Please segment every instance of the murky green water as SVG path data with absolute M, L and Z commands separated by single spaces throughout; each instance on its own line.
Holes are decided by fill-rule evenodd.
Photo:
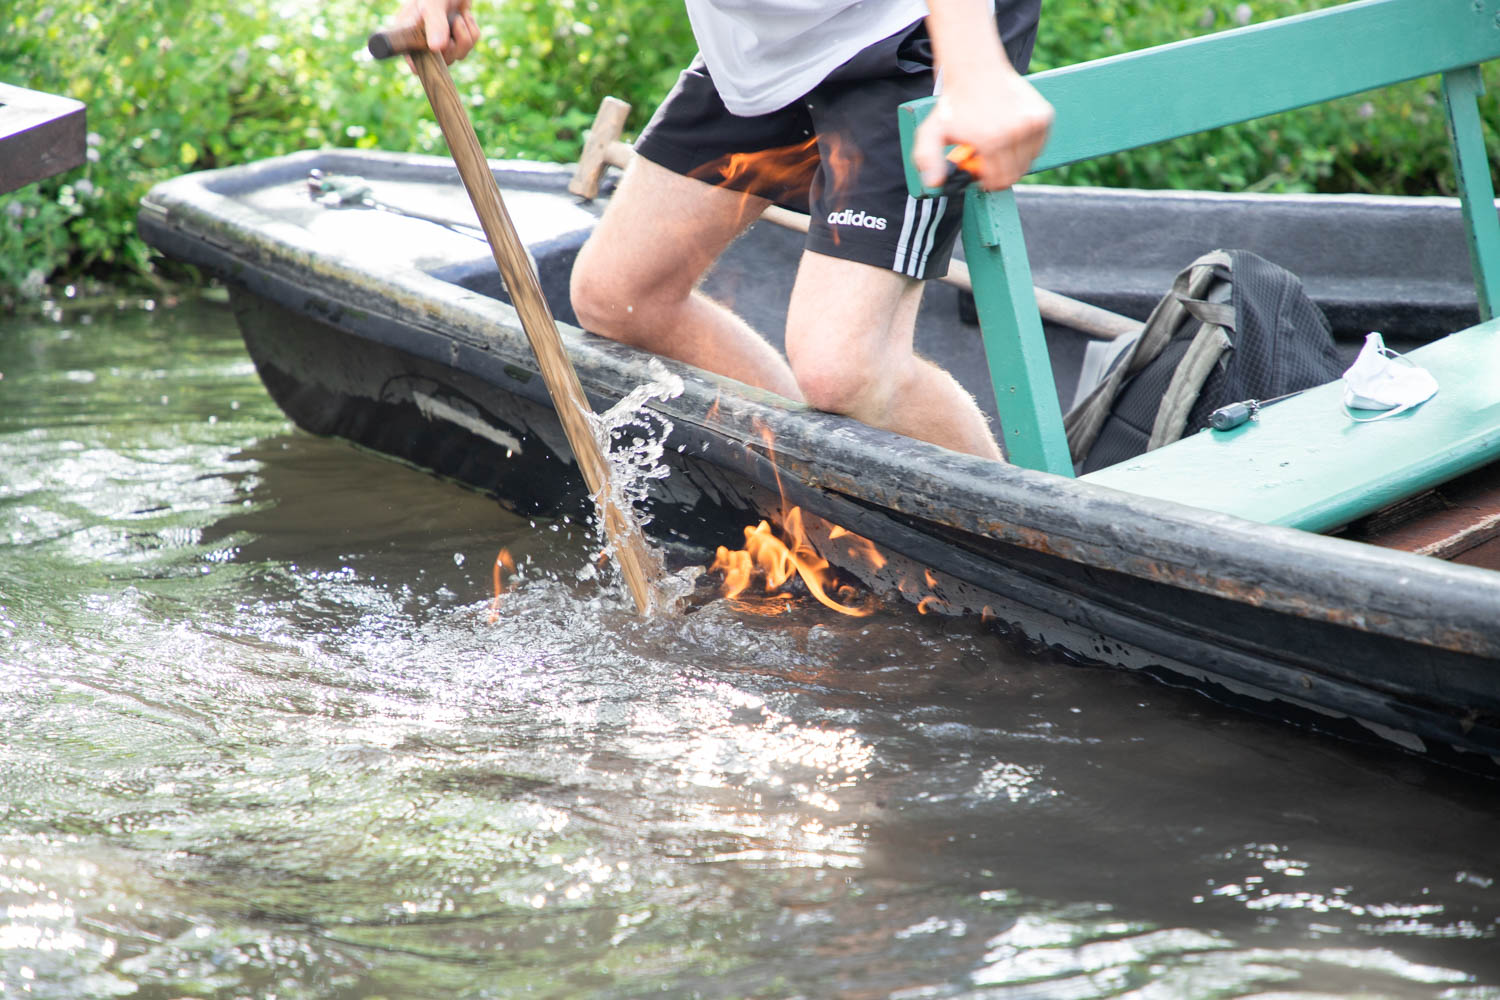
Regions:
M 1500 785 L 1257 721 L 1138 679 L 1027 654 L 974 627 L 894 613 L 850 623 L 809 604 L 769 619 L 714 602 L 682 620 L 637 621 L 624 598 L 576 581 L 592 547 L 566 528 L 522 521 L 463 491 L 344 445 L 293 432 L 260 387 L 223 307 L 210 302 L 0 321 L 0 995 L 56 997 L 937 997 L 1500 996 Z M 488 623 L 490 565 L 503 544 L 528 563 L 498 622 Z

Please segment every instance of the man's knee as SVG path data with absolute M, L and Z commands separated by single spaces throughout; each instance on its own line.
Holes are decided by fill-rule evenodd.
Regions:
M 803 255 L 788 312 L 785 342 L 791 367 L 807 402 L 818 409 L 849 415 L 868 422 L 878 422 L 912 362 L 911 335 L 922 285 L 896 272 L 811 251 Z
M 857 358 L 822 349 L 795 351 L 790 357 L 793 374 L 808 405 L 822 411 L 852 415 L 860 415 L 880 393 L 880 373 L 874 372 Z
M 671 289 L 645 279 L 636 271 L 623 266 L 608 248 L 600 249 L 590 242 L 583 247 L 574 265 L 570 279 L 570 300 L 580 325 L 585 329 L 606 337 L 658 353 L 666 352 L 661 341 L 672 329 L 677 320 L 676 313 L 683 301 Z
M 598 258 L 589 245 L 584 245 L 576 260 L 570 276 L 570 297 L 572 308 L 583 328 L 604 336 L 620 339 L 616 334 L 623 326 L 619 317 L 632 315 L 623 309 L 621 302 L 626 293 L 621 287 L 618 272 L 596 262 Z

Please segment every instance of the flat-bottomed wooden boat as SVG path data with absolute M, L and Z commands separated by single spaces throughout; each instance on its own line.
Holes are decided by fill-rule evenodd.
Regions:
M 1183 265 L 1215 246 L 1250 249 L 1299 273 L 1349 355 L 1372 328 L 1431 368 L 1443 388 L 1424 406 L 1385 422 L 1350 425 L 1334 382 L 1264 411 L 1261 420 L 1226 434 L 1206 432 L 1089 476 L 981 461 L 820 412 L 672 362 L 685 390 L 649 407 L 673 424 L 665 455 L 671 474 L 653 485 L 654 534 L 699 549 L 738 544 L 744 526 L 799 504 L 824 555 L 846 572 L 952 613 L 982 614 L 1087 661 L 1136 669 L 1292 720 L 1340 724 L 1430 754 L 1490 767 L 1500 755 L 1500 326 L 1475 290 L 1473 200 L 1087 191 L 1023 186 L 1015 197 L 1030 282 L 1141 318 Z M 153 189 L 139 215 L 144 236 L 166 254 L 195 264 L 226 283 L 249 350 L 270 393 L 301 428 L 346 439 L 482 490 L 527 515 L 577 514 L 589 505 L 560 427 L 451 165 L 434 158 L 324 150 L 180 178 Z M 512 162 L 493 165 L 586 390 L 600 409 L 654 377 L 647 355 L 578 330 L 566 296 L 571 263 L 602 207 L 567 194 L 567 168 Z M 801 241 L 796 234 L 759 223 L 725 255 L 704 286 L 777 341 Z M 929 286 L 918 334 L 919 349 L 956 373 L 989 413 L 1020 427 L 1007 399 L 997 406 L 981 336 L 954 288 Z M 1319 29 L 1400 30 L 1400 17 L 1469 18 L 1470 1 L 1366 0 Z M 1052 376 L 1038 411 L 1067 402 L 1086 336 L 1051 324 L 1042 328 Z M 308 195 L 310 172 L 361 179 L 363 208 L 329 206 Z M 871 540 L 892 561 L 878 570 L 827 536 L 833 524 Z M 1035 78 L 1063 112 L 1071 83 Z M 1370 455 L 1411 457 L 1396 474 Z M 979 316 L 993 310 L 976 275 Z M 1273 24 L 1303 31 L 1311 15 Z

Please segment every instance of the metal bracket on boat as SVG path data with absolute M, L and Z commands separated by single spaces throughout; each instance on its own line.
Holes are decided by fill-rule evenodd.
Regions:
M 1261 407 L 1260 401 L 1252 399 L 1224 405 L 1210 413 L 1209 421 L 1214 430 L 1227 431 L 1257 418 Z

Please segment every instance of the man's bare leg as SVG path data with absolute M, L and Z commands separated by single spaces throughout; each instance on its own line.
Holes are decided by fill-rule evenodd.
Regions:
M 762 213 L 769 202 L 677 174 L 638 156 L 631 163 L 594 233 L 580 252 L 572 274 L 571 301 L 582 325 L 595 333 L 767 389 L 797 401 L 803 398 L 784 358 L 741 319 L 695 290 L 699 281 L 731 241 Z
M 922 284 L 891 271 L 810 252 L 804 253 L 789 309 L 787 345 L 793 368 L 739 317 L 696 291 L 697 283 L 726 247 L 770 203 L 675 174 L 638 157 L 628 170 L 595 232 L 581 251 L 572 277 L 572 302 L 583 326 L 596 333 L 779 393 L 783 396 L 936 444 L 988 458 L 1001 457 L 983 415 L 968 394 L 947 373 L 913 354 L 912 341 Z
M 786 343 L 792 369 L 809 404 L 820 409 L 845 414 L 869 424 L 966 453 L 997 460 L 1002 458 L 986 419 L 970 395 L 946 372 L 913 353 L 913 336 L 923 283 L 892 271 L 808 251 L 803 256 L 790 302 Z

